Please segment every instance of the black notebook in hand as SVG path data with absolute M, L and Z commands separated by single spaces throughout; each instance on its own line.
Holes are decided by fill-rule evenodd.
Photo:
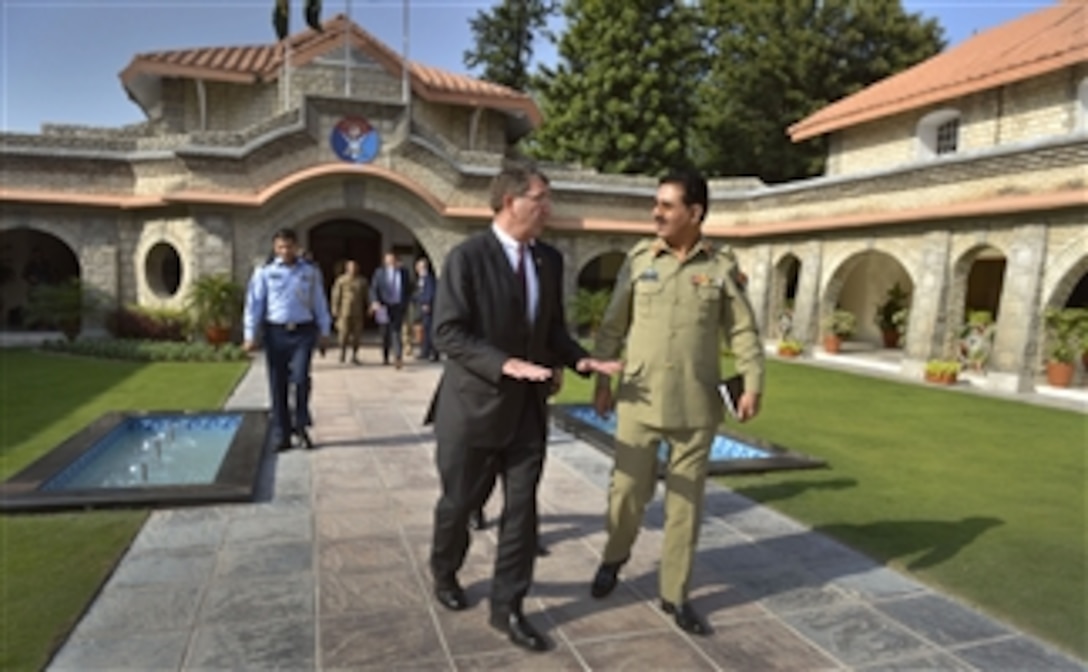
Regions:
M 742 375 L 738 374 L 721 381 L 718 387 L 719 392 L 728 411 L 734 418 L 738 418 L 738 408 L 739 401 L 744 392 L 744 380 Z

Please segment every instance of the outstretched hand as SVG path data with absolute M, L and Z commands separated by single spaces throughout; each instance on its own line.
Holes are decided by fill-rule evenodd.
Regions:
M 592 358 L 583 358 L 576 363 L 576 370 L 581 373 L 595 373 L 608 376 L 619 374 L 623 368 L 623 363 L 618 360 L 600 360 Z
M 549 380 L 552 376 L 552 369 L 547 367 L 540 366 L 518 358 L 510 358 L 503 363 L 502 370 L 503 375 L 514 379 L 535 382 L 541 382 Z

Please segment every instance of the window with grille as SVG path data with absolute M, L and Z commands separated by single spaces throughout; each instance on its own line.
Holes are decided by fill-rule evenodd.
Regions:
M 935 140 L 935 153 L 938 155 L 953 153 L 957 151 L 958 143 L 959 119 L 953 118 L 937 126 Z
M 954 154 L 962 149 L 959 140 L 959 134 L 961 118 L 961 113 L 957 109 L 946 108 L 929 113 L 920 120 L 916 128 L 917 159 L 929 159 L 937 156 Z

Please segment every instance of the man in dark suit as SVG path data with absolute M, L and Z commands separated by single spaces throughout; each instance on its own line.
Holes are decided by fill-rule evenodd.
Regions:
M 583 374 L 621 370 L 620 363 L 595 361 L 570 337 L 562 320 L 553 259 L 528 245 L 540 232 L 551 208 L 547 178 L 532 166 L 506 166 L 492 182 L 491 205 L 496 214 L 492 226 L 452 249 L 446 260 L 435 306 L 434 333 L 436 347 L 447 356 L 446 368 L 437 389 L 434 410 L 438 468 L 443 490 L 435 510 L 435 524 L 430 562 L 436 599 L 447 609 L 460 610 L 469 606 L 457 578 L 469 544 L 468 517 L 483 501 L 498 474 L 503 478 L 504 504 L 490 599 L 490 623 L 518 646 L 533 651 L 547 650 L 549 643 L 524 617 L 521 604 L 531 585 L 537 546 L 537 486 L 541 475 L 546 441 L 546 401 L 552 369 L 540 362 L 560 363 Z
M 392 349 L 396 368 L 400 369 L 403 364 L 403 352 L 402 333 L 404 317 L 412 292 L 408 271 L 401 265 L 394 252 L 390 250 L 385 254 L 382 266 L 375 270 L 370 285 L 370 297 L 372 314 L 384 309 L 387 319 L 381 327 L 382 333 L 383 364 L 388 365 Z
M 436 279 L 431 272 L 429 261 L 425 258 L 419 258 L 415 266 L 416 274 L 415 291 L 413 298 L 421 328 L 420 352 L 416 358 L 434 361 L 438 361 L 438 354 L 433 345 L 433 333 L 432 329 L 433 317 L 433 307 L 437 291 Z

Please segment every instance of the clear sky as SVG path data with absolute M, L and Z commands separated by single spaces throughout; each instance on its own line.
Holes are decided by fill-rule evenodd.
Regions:
M 42 122 L 115 126 L 143 120 L 141 111 L 125 94 L 117 74 L 140 52 L 208 46 L 259 44 L 275 41 L 270 21 L 273 0 L 0 0 L 0 131 L 37 132 Z M 463 73 L 462 52 L 472 44 L 468 21 L 479 10 L 491 6 L 492 0 L 409 0 L 410 59 Z M 908 10 L 937 18 L 945 29 L 946 39 L 951 46 L 975 33 L 1056 2 L 1052 0 L 904 0 Z M 354 21 L 399 52 L 403 45 L 403 0 L 351 0 L 351 14 Z M 346 10 L 346 0 L 324 0 L 323 17 L 328 18 Z M 302 0 L 293 0 L 292 33 L 302 29 Z M 545 62 L 555 62 L 555 48 L 545 43 L 537 45 L 538 57 Z

